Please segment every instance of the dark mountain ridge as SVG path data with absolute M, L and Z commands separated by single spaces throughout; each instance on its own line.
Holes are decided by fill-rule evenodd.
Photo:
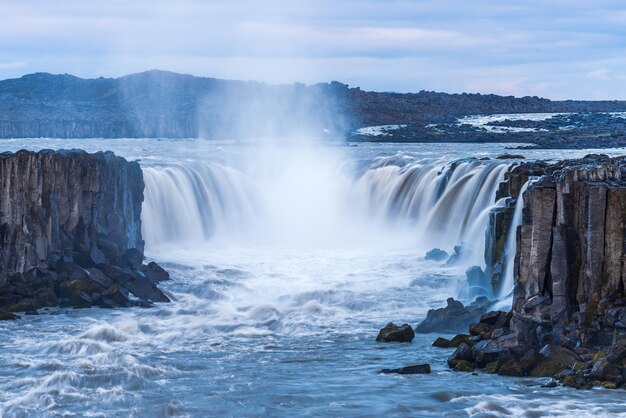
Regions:
M 521 97 L 474 94 L 452 94 L 423 91 L 416 93 L 391 93 L 369 92 L 337 82 L 313 84 L 273 85 L 251 81 L 230 81 L 154 70 L 117 78 L 84 79 L 70 75 L 54 75 L 46 73 L 29 74 L 19 78 L 0 81 L 0 137 L 52 137 L 69 138 L 170 137 L 174 138 L 201 137 L 222 139 L 261 136 L 291 136 L 295 134 L 325 134 L 329 136 L 348 136 L 358 127 L 381 125 L 409 125 L 399 136 L 388 135 L 387 140 L 492 140 L 464 136 L 454 129 L 445 135 L 438 134 L 431 138 L 425 127 L 432 124 L 457 125 L 457 118 L 466 115 L 498 113 L 573 112 L 609 112 L 626 111 L 626 101 L 553 101 L 537 97 Z

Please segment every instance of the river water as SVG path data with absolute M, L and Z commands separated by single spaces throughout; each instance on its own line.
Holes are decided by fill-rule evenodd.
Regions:
M 145 309 L 47 309 L 47 314 L 0 322 L 0 416 L 384 416 L 594 416 L 625 415 L 623 394 L 601 388 L 588 391 L 540 388 L 545 379 L 516 379 L 483 374 L 462 374 L 448 371 L 445 360 L 452 350 L 431 347 L 436 335 L 418 335 L 411 344 L 375 343 L 376 332 L 388 322 L 417 324 L 430 308 L 442 306 L 450 295 L 468 303 L 464 272 L 469 265 L 481 265 L 487 212 L 495 202 L 495 191 L 511 161 L 466 159 L 492 157 L 507 152 L 504 144 L 322 144 L 304 140 L 288 145 L 267 140 L 243 144 L 198 140 L 69 140 L 2 140 L 2 150 L 81 148 L 88 151 L 111 150 L 126 158 L 140 160 L 146 184 L 142 223 L 147 255 L 169 270 L 173 279 L 161 285 L 174 301 Z M 449 267 L 422 258 L 434 246 L 449 251 L 461 241 L 469 251 L 458 265 Z M 430 362 L 433 374 L 411 376 L 379 375 L 379 369 Z M 522 151 L 526 157 L 550 159 L 583 156 L 591 151 Z M 626 154 L 624 148 L 609 153 Z

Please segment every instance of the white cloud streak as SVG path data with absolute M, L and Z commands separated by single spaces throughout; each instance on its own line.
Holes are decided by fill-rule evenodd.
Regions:
M 278 82 L 340 80 L 366 89 L 403 91 L 436 90 L 546 96 L 552 98 L 591 98 L 626 99 L 626 87 L 622 81 L 626 54 L 625 6 L 622 1 L 530 0 L 523 2 L 504 0 L 387 0 L 311 0 L 307 1 L 269 0 L 208 1 L 122 0 L 91 1 L 77 0 L 0 0 L 0 78 L 14 77 L 33 71 L 66 72 L 88 77 L 115 76 L 155 68 L 208 76 Z

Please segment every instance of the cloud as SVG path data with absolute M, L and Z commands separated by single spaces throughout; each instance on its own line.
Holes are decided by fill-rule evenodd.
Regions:
M 121 75 L 154 67 L 200 75 L 279 82 L 340 80 L 366 89 L 408 91 L 427 89 L 455 92 L 466 90 L 486 93 L 546 95 L 552 98 L 626 98 L 626 86 L 619 82 L 626 55 L 626 33 L 623 29 L 626 7 L 622 1 L 532 0 L 521 2 L 494 0 L 387 0 L 312 0 L 304 2 L 281 0 L 178 0 L 112 0 L 93 2 L 74 0 L 22 0 L 18 1 L 0 0 L 2 23 L 0 27 L 0 56 L 8 65 L 0 65 L 0 78 L 14 77 L 33 71 L 67 72 L 87 77 Z

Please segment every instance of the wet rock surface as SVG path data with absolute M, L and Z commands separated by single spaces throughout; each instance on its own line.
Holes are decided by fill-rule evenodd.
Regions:
M 144 187 L 141 169 L 136 162 L 128 162 L 110 152 L 91 154 L 78 150 L 56 152 L 45 150 L 40 152 L 20 152 L 0 154 L 0 311 L 34 313 L 38 308 L 51 306 L 82 307 L 100 306 L 108 308 L 138 305 L 147 306 L 153 302 L 165 302 L 170 301 L 154 284 L 169 277 L 155 262 L 143 266 L 143 241 L 141 235 L 140 213 Z
M 626 158 L 612 158 L 602 155 L 590 155 L 578 160 L 569 160 L 543 167 L 544 174 L 525 191 L 522 223 L 517 232 L 517 252 L 515 258 L 513 304 L 511 312 L 488 312 L 470 326 L 470 343 L 462 342 L 447 361 L 454 370 L 478 368 L 487 372 L 510 376 L 554 377 L 565 386 L 584 388 L 596 386 L 615 388 L 623 386 L 626 378 L 626 330 L 624 326 L 626 301 L 626 162 Z M 438 338 L 436 346 L 444 348 L 446 342 Z
M 381 329 L 375 341 L 390 342 L 411 342 L 415 336 L 412 328 L 409 324 L 405 324 L 398 326 L 393 323 L 389 323 L 382 329 Z
M 459 301 L 449 297 L 446 302 L 447 304 L 444 308 L 430 309 L 427 313 L 427 317 L 419 324 L 415 327 L 415 332 L 419 333 L 442 332 L 448 332 L 452 333 L 464 331 L 472 323 L 478 320 L 486 310 L 488 305 L 492 303 L 485 298 L 478 298 L 474 304 L 466 306 Z
M 431 373 L 431 368 L 429 364 L 421 364 L 415 365 L 407 366 L 395 369 L 383 369 L 379 372 L 382 374 L 427 374 Z

